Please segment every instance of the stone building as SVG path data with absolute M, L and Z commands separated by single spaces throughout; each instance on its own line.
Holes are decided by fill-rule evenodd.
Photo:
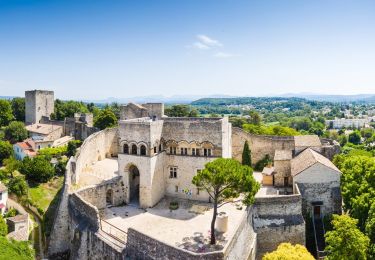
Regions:
M 307 149 L 291 160 L 291 172 L 294 184 L 298 185 L 300 191 L 303 199 L 303 210 L 304 214 L 312 214 L 320 216 L 322 215 L 337 214 L 341 213 L 341 203 L 340 182 L 341 172 L 330 160 L 311 149 Z
M 119 143 L 120 147 L 118 158 L 120 175 L 123 177 L 127 194 L 126 202 L 139 201 L 141 207 L 150 207 L 156 204 L 160 199 L 166 195 L 183 198 L 208 201 L 208 194 L 197 189 L 191 182 L 192 178 L 208 162 L 220 157 L 231 158 L 231 126 L 227 118 L 176 118 L 160 117 L 164 113 L 162 105 L 154 104 L 136 105 L 131 104 L 122 107 L 122 117 L 126 119 L 119 121 Z M 138 115 L 147 116 L 133 119 L 131 118 Z M 151 106 L 151 110 L 145 108 Z
M 43 116 L 49 117 L 54 111 L 54 91 L 38 90 L 33 90 L 31 91 L 25 91 L 25 112 L 26 110 L 25 118 L 26 124 L 32 124 L 39 123 Z

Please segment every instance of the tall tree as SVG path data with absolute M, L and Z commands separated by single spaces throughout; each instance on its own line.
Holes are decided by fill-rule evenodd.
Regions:
M 327 253 L 327 259 L 332 260 L 340 260 L 344 259 L 351 260 L 363 260 L 367 259 L 367 252 L 369 244 L 369 238 L 367 237 L 358 229 L 357 224 L 358 220 L 354 219 L 347 215 L 333 215 L 332 226 L 333 224 L 333 230 L 327 232 L 325 236 L 327 245 L 325 249 Z
M 276 250 L 270 253 L 265 254 L 262 259 L 263 260 L 302 260 L 300 259 L 307 260 L 313 260 L 315 259 L 303 245 L 298 245 L 300 244 L 293 245 L 289 243 L 281 243 L 277 248 Z
M 7 127 L 5 127 L 4 131 L 5 139 L 14 144 L 14 143 L 22 141 L 28 137 L 28 133 L 23 122 L 16 121 L 12 121 Z
M 118 121 L 115 115 L 112 110 L 108 109 L 103 109 L 95 119 L 94 122 L 94 126 L 97 127 L 102 130 L 106 128 L 115 126 L 116 125 Z
M 25 174 L 28 180 L 30 180 L 36 182 L 42 182 L 44 183 L 50 180 L 55 174 L 55 169 L 50 162 L 50 161 L 43 156 L 37 156 L 32 159 L 28 158 L 30 157 L 25 157 L 23 161 L 22 165 L 20 169 L 21 173 Z
M 6 159 L 12 156 L 13 154 L 13 148 L 11 144 L 7 141 L 1 141 L 0 139 L 0 164 L 2 164 L 4 159 Z
M 0 99 L 0 127 L 6 126 L 14 119 L 10 102 L 7 100 Z
M 216 244 L 215 227 L 218 207 L 219 207 L 228 202 L 228 199 L 237 198 L 243 193 L 243 198 L 239 199 L 243 204 L 248 205 L 252 204 L 254 201 L 254 197 L 259 188 L 259 183 L 257 183 L 252 174 L 252 170 L 250 167 L 242 165 L 237 161 L 232 159 L 220 158 L 206 164 L 204 169 L 198 172 L 196 176 L 193 177 L 192 183 L 201 189 L 204 189 L 208 194 L 213 202 L 213 214 L 211 224 L 211 233 L 210 244 Z
M 348 141 L 354 144 L 360 144 L 361 140 L 361 136 L 360 133 L 361 132 L 355 131 L 351 133 L 350 132 L 348 139 Z
M 249 148 L 248 142 L 246 141 L 245 140 L 242 156 L 242 164 L 245 165 L 252 167 L 251 166 L 251 152 Z
M 11 103 L 14 119 L 18 121 L 24 122 L 25 120 L 25 98 L 24 98 L 17 97 L 12 99 Z

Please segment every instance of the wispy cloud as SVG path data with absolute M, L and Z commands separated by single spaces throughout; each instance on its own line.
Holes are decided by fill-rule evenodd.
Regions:
M 218 52 L 214 54 L 214 57 L 217 58 L 230 58 L 237 57 L 238 55 L 230 53 L 224 52 Z
M 216 40 L 205 35 L 201 35 L 203 34 L 196 36 L 199 41 L 205 45 L 211 47 L 219 47 L 223 46 L 223 44 L 217 40 Z
M 194 44 L 193 42 L 193 47 L 194 47 L 201 50 L 206 50 L 210 49 L 210 47 L 200 42 L 195 42 Z

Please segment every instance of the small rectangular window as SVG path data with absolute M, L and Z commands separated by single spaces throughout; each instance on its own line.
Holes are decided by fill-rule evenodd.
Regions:
M 196 149 L 194 148 L 192 148 L 192 155 L 195 156 L 196 154 Z
M 187 149 L 188 148 L 184 148 L 184 154 L 187 155 L 188 154 Z
M 198 149 L 196 149 L 196 155 L 199 156 L 200 156 L 200 150 Z
M 180 150 L 182 156 L 184 153 L 184 149 L 182 148 Z
M 208 149 L 207 154 L 207 156 L 211 156 L 212 154 L 212 153 L 211 149 Z
M 204 156 L 207 156 L 207 150 L 208 149 L 204 148 Z
M 170 148 L 170 154 L 174 153 L 173 152 L 173 148 L 171 146 Z
M 157 151 L 157 148 L 155 146 L 154 148 L 154 152 L 156 155 Z
M 178 186 L 175 186 L 175 192 L 178 192 Z
M 177 167 L 170 167 L 170 178 L 177 178 Z

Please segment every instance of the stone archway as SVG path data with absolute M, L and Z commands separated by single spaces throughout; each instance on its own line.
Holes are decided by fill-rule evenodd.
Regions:
M 140 175 L 139 170 L 135 165 L 131 165 L 128 172 L 129 174 L 129 202 L 132 203 L 139 203 L 139 195 L 140 179 Z

